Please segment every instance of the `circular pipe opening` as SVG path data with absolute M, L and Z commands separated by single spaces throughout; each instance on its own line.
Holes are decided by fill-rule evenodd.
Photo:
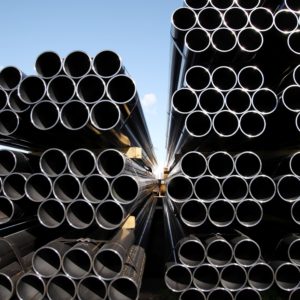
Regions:
M 206 7 L 209 3 L 209 0 L 184 0 L 185 5 L 194 10 L 199 10 Z
M 213 121 L 213 128 L 216 133 L 217 134 L 221 137 L 229 137 L 234 136 L 237 132 L 239 128 L 239 120 L 236 114 L 233 113 L 229 111 L 224 110 L 219 112 L 214 116 Z
M 139 297 L 139 288 L 134 280 L 129 277 L 120 276 L 112 281 L 109 287 L 108 291 L 109 299 L 114 300 L 137 300 Z
M 266 127 L 266 122 L 265 117 L 261 114 L 255 111 L 248 111 L 241 116 L 240 121 L 240 129 L 243 134 L 247 137 L 249 138 L 253 138 L 261 136 L 264 132 Z
M 91 68 L 91 60 L 89 56 L 84 52 L 80 51 L 74 51 L 67 55 L 67 56 L 64 60 L 63 68 L 65 73 L 69 76 L 75 78 L 80 78 L 84 76 L 90 72 Z
M 251 106 L 251 97 L 250 95 L 246 90 L 238 88 L 234 88 L 227 93 L 225 99 L 226 106 L 228 110 L 236 114 L 241 114 L 249 110 Z
M 258 7 L 250 12 L 249 17 L 249 21 L 251 26 L 255 28 L 256 30 L 261 31 L 267 31 L 271 29 L 273 27 L 274 23 L 274 19 L 272 11 L 266 8 L 262 7 Z
M 23 174 L 17 173 L 13 173 L 11 174 L 6 176 L 3 182 L 2 186 L 3 192 L 6 197 L 11 200 L 18 200 L 22 199 L 25 195 L 25 188 L 26 178 Z
M 25 191 L 26 195 L 31 201 L 38 202 L 42 202 L 49 198 L 52 192 L 52 183 L 49 177 L 41 173 L 36 173 L 29 176 L 26 181 L 25 187 Z
M 43 280 L 38 276 L 34 274 L 28 273 L 24 275 L 18 280 L 18 281 L 16 285 L 16 293 L 19 298 L 19 299 L 28 300 L 34 299 L 39 300 L 43 299 L 45 294 L 45 285 Z
M 255 110 L 264 115 L 270 114 L 274 112 L 275 112 L 276 109 L 278 105 L 278 99 L 276 94 L 271 90 L 267 88 L 263 88 L 256 91 L 255 92 L 252 96 L 252 104 Z
M 236 218 L 239 223 L 243 226 L 248 227 L 253 227 L 259 224 L 261 221 L 263 217 L 263 209 L 259 202 L 252 200 L 244 200 L 237 205 L 236 210 Z
M 290 33 L 287 40 L 289 48 L 292 52 L 298 55 L 300 54 L 300 31 L 295 31 L 291 33 Z
M 285 175 L 281 177 L 277 183 L 277 190 L 279 197 L 285 201 L 292 202 L 298 200 L 300 195 L 300 179 L 294 175 Z
M 198 22 L 201 28 L 202 28 L 207 31 L 213 31 L 219 28 L 222 24 L 222 16 L 220 11 L 219 10 L 212 7 L 207 7 L 199 12 L 198 17 Z
M 298 267 L 300 264 L 300 239 L 296 240 L 295 240 L 289 245 L 288 252 L 288 256 L 290 260 L 292 263 L 297 265 Z
M 195 288 L 191 288 L 182 292 L 179 298 L 181 300 L 191 300 L 189 299 L 198 300 L 205 300 L 206 298 L 204 293 L 199 290 Z
M 195 12 L 191 9 L 182 7 L 175 10 L 172 15 L 171 20 L 172 25 L 176 30 L 183 31 L 187 31 L 194 27 L 196 25 L 197 21 L 197 17 Z
M 69 299 L 71 300 L 75 298 L 76 294 L 76 285 L 74 281 L 70 278 L 64 275 L 57 275 L 49 280 L 47 287 L 47 295 L 49 299 L 49 300 L 64 299 Z
M 204 202 L 212 202 L 217 199 L 220 196 L 221 192 L 221 185 L 218 179 L 215 177 L 208 175 L 204 175 L 206 176 L 203 176 L 198 179 L 197 180 L 194 185 L 194 192 L 198 199 Z
M 1 149 L 0 152 L 0 175 L 2 176 L 6 176 L 10 174 L 15 171 L 16 168 L 18 163 L 17 157 L 14 152 L 9 150 L 3 149 Z
M 260 291 L 264 291 L 270 289 L 274 282 L 274 273 L 272 269 L 268 264 L 264 263 L 261 262 L 252 266 L 248 271 L 248 282 L 250 286 L 256 290 Z
M 300 11 L 300 3 L 297 2 L 299 1 L 291 0 L 285 0 L 284 2 L 287 8 L 297 13 L 299 13 Z
M 0 111 L 0 135 L 7 136 L 13 135 L 19 128 L 20 124 L 19 125 L 19 121 L 20 123 L 18 115 L 14 112 L 6 109 L 7 110 Z
M 50 177 L 55 177 L 64 173 L 67 167 L 67 157 L 64 151 L 56 148 L 51 148 L 42 153 L 42 154 L 40 158 L 39 164 L 41 171 L 45 174 Z
M 209 71 L 209 70 L 202 66 L 193 66 L 187 70 L 185 74 L 185 81 L 188 87 L 195 91 L 201 91 L 205 89 L 210 85 L 211 77 Z
M 173 201 L 178 202 L 184 202 L 191 198 L 193 194 L 193 184 L 191 180 L 184 176 L 179 175 L 172 177 L 167 183 L 167 194 Z
M 300 95 L 300 86 L 296 85 L 290 85 L 283 91 L 282 96 L 282 102 L 287 109 L 294 112 L 300 112 L 300 106 L 297 100 Z
M 294 202 L 291 207 L 291 216 L 293 220 L 296 224 L 300 224 L 300 201 L 298 200 Z
M 219 272 L 217 268 L 212 265 L 208 264 L 202 264 L 195 269 L 193 275 L 193 283 L 195 287 L 202 291 L 207 292 L 213 290 L 218 287 L 219 281 Z
M 78 179 L 74 176 L 69 174 L 63 174 L 56 178 L 53 184 L 53 192 L 56 199 L 63 202 L 70 202 L 78 198 L 80 194 L 80 183 Z
M 7 223 L 13 219 L 15 213 L 15 209 L 14 205 L 10 200 L 5 197 L 1 197 L 0 195 L 0 225 L 3 224 Z M 1 287 L 1 283 L 0 285 Z M 1 291 L 0 293 L 1 295 Z
M 237 264 L 230 264 L 226 266 L 225 266 L 221 272 L 220 275 L 220 282 L 224 288 L 229 290 L 232 291 L 237 291 L 241 289 L 246 285 L 247 281 L 247 273 L 245 269 L 241 266 Z
M 16 89 L 20 83 L 22 79 L 22 72 L 17 68 L 13 66 L 6 66 L 8 67 L 4 67 L 0 72 L 0 85 L 3 89 L 8 91 Z
M 233 173 L 234 169 L 234 161 L 232 157 L 229 153 L 221 151 L 217 152 L 216 152 L 209 156 L 207 162 L 208 170 L 212 176 L 217 177 L 215 178 L 221 179 L 225 178 L 229 176 Z
M 262 299 L 260 293 L 257 291 L 251 288 L 245 288 L 237 292 L 237 294 L 235 296 L 235 300 L 260 300 Z
M 222 193 L 225 199 L 229 201 L 234 203 L 239 202 L 243 200 L 247 197 L 248 193 L 248 184 L 246 180 L 241 177 L 237 175 L 233 175 L 229 177 L 228 177 L 223 181 L 222 186 Z
M 167 269 L 165 273 L 165 278 L 164 276 L 165 283 L 170 290 L 174 292 L 180 292 L 184 291 L 189 288 L 192 282 L 192 276 L 191 272 L 188 267 L 185 266 L 180 264 L 174 264 L 167 268 Z
M 8 104 L 9 108 L 15 112 L 20 113 L 27 111 L 30 107 L 30 105 L 22 101 L 18 94 L 18 92 L 17 90 L 13 90 L 9 95 L 8 100 Z
M 64 206 L 60 201 L 50 199 L 46 201 L 41 203 L 38 209 L 37 214 L 39 221 L 44 227 L 51 228 L 56 228 L 58 227 L 64 222 L 65 218 L 65 210 Z
M 248 267 L 256 264 L 260 258 L 261 254 L 261 250 L 258 244 L 254 241 L 250 239 L 242 239 L 235 245 L 234 250 L 234 258 L 237 263 L 245 267 Z
M 250 2 L 247 0 L 236 0 L 236 4 L 240 7 L 245 10 L 253 10 L 257 9 L 257 7 L 261 4 L 261 0 L 253 0 Z
M 300 177 L 300 152 L 295 152 L 297 153 L 294 153 L 290 159 L 289 164 L 290 169 L 292 173 L 296 176 Z
M 213 71 L 211 76 L 212 78 L 212 83 L 214 87 L 218 90 L 223 91 L 228 91 L 235 87 L 237 82 L 237 76 L 235 72 L 232 68 L 225 66 L 220 66 Z
M 238 7 L 232 7 L 225 11 L 223 17 L 225 26 L 233 30 L 235 30 L 237 31 L 242 29 L 246 27 L 248 23 L 248 15 L 246 11 L 245 10 Z
M 60 104 L 61 104 L 73 99 L 75 94 L 75 83 L 71 78 L 64 75 L 60 75 L 60 76 L 55 77 L 48 83 L 47 92 L 48 97 L 54 102 Z
M 231 30 L 227 28 L 219 28 L 212 33 L 211 38 L 211 42 L 213 47 L 218 51 L 222 53 L 230 52 L 231 51 L 236 47 L 237 43 L 237 38 L 234 32 Z
M 94 153 L 87 149 L 80 148 L 82 149 L 77 149 L 72 152 L 69 156 L 68 161 L 68 168 L 70 172 L 71 173 L 78 177 L 85 177 L 91 174 L 92 174 L 96 167 L 96 159 Z
M 225 10 L 233 6 L 234 4 L 234 0 L 221 0 L 223 1 L 217 0 L 210 0 L 211 5 L 215 8 L 219 10 Z
M 102 300 L 106 299 L 107 293 L 107 286 L 105 282 L 105 281 L 98 277 L 93 275 L 84 278 L 78 283 L 77 294 L 79 299 L 82 300 Z
M 208 135 L 212 127 L 212 122 L 210 117 L 207 113 L 200 111 L 196 110 L 198 111 L 194 111 L 188 115 L 185 121 L 185 127 L 188 133 L 192 136 L 198 138 L 200 138 Z
M 186 34 L 185 39 L 185 47 L 190 51 L 194 53 L 199 53 L 203 52 L 209 48 L 210 44 L 210 37 L 209 33 L 205 30 L 200 28 L 193 28 Z
M 237 77 L 238 77 L 238 84 L 244 89 L 248 91 L 254 91 L 259 90 L 262 86 L 264 82 L 264 76 L 261 70 L 258 68 L 254 66 L 246 66 L 240 70 Z
M 87 103 L 94 103 L 101 100 L 104 97 L 105 93 L 105 84 L 103 80 L 99 77 L 94 75 L 89 75 L 84 77 L 78 82 L 76 90 L 77 95 L 79 99 Z
M 52 129 L 58 124 L 59 120 L 59 109 L 53 102 L 49 101 L 43 101 L 34 105 L 31 111 L 30 116 L 31 122 L 35 128 L 39 129 L 40 130 L 48 130 Z
M 208 209 L 208 217 L 210 221 L 214 226 L 219 227 L 226 227 L 230 225 L 234 221 L 235 217 L 235 209 L 233 205 L 231 203 L 224 200 L 219 200 L 210 204 L 209 208 Z
M 85 229 L 92 225 L 92 224 L 94 220 L 94 210 L 93 206 L 89 203 L 83 200 L 77 200 L 76 202 L 72 202 L 67 208 L 66 213 L 66 219 L 70 226 L 76 229 Z
M 21 100 L 26 103 L 29 104 L 33 104 L 43 100 L 46 94 L 46 84 L 43 79 L 37 76 L 28 76 L 22 80 L 18 87 L 18 94 Z
M 238 34 L 237 38 L 237 42 L 239 46 L 243 51 L 251 53 L 256 52 L 263 46 L 264 40 L 263 36 L 260 31 L 258 31 L 252 28 L 243 28 Z
M 56 53 L 52 51 L 46 51 L 48 52 L 44 52 L 37 57 L 35 64 L 35 69 L 39 76 L 40 76 L 46 79 L 52 78 L 60 73 L 62 69 L 62 60 L 60 56 Z
M 193 151 L 186 153 L 181 159 L 180 166 L 182 173 L 188 177 L 191 178 L 195 179 L 205 174 L 205 173 L 207 169 L 207 162 L 205 157 L 202 153 L 194 151 Z
M 109 195 L 110 188 L 108 180 L 104 177 L 100 175 L 97 174 L 96 174 L 85 177 L 82 183 L 82 194 L 84 198 L 88 201 L 92 203 L 98 203 L 105 200 Z
M 260 157 L 255 153 L 250 151 L 246 151 L 239 154 L 235 157 L 235 169 L 238 175 L 239 175 L 247 179 L 252 178 L 256 176 L 258 176 L 261 171 L 262 167 L 262 163 Z
M 249 190 L 251 197 L 261 203 L 264 203 L 269 201 L 272 200 L 276 193 L 276 185 L 273 180 L 273 179 L 268 176 L 264 175 L 261 175 L 254 177 L 251 181 L 249 185 Z
M 180 215 L 182 222 L 186 225 L 190 227 L 196 227 L 200 226 L 206 221 L 207 217 L 207 209 L 204 203 L 200 201 L 197 199 L 190 199 L 190 200 L 182 204 L 181 208 L 180 209 Z
M 124 157 L 122 153 L 117 150 L 113 149 L 106 149 L 100 153 L 97 159 L 97 167 L 99 172 L 105 176 L 109 178 L 113 178 L 121 174 L 124 170 L 126 162 Z
M 182 114 L 188 114 L 196 109 L 196 108 L 198 104 L 197 94 L 193 91 L 190 89 L 186 88 L 182 88 L 174 92 L 172 98 L 171 103 L 172 101 L 172 108 L 176 111 Z
M 222 267 L 230 263 L 233 257 L 233 250 L 231 246 L 227 241 L 223 239 L 218 239 L 220 240 L 215 240 L 209 243 L 206 250 L 207 250 L 207 258 L 208 262 L 214 266 L 218 267 Z
M 220 111 L 224 108 L 225 102 L 224 96 L 220 90 L 213 88 L 208 88 L 201 92 L 199 96 L 199 105 L 201 109 L 205 112 L 209 114 L 214 114 Z
M 200 240 L 194 239 L 190 239 L 181 243 L 181 244 L 178 250 L 178 256 L 181 263 L 191 268 L 196 267 L 203 263 L 204 259 L 205 261 L 206 252 L 204 247 Z
M 300 273 L 298 267 L 290 263 L 284 263 L 277 267 L 277 268 L 275 272 L 275 281 L 279 288 L 286 291 L 290 291 L 294 289 L 299 285 L 300 277 Z
M 218 288 L 210 292 L 208 296 L 207 295 L 207 300 L 221 300 L 219 299 L 226 300 L 233 300 L 234 298 L 234 297 L 230 291 L 222 288 Z
M 286 34 L 292 32 L 298 28 L 299 22 L 297 14 L 292 11 L 288 9 L 281 9 L 276 12 L 274 16 L 274 24 L 276 29 L 280 32 Z
M 296 85 L 300 85 L 300 64 L 296 66 L 293 72 L 293 79 L 296 84 Z

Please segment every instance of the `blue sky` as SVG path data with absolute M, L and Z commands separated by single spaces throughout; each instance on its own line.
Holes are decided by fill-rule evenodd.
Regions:
M 2 33 L 0 51 L 0 67 L 14 65 L 20 68 L 27 74 L 34 74 L 34 63 L 37 56 L 42 52 L 48 50 L 54 50 L 63 57 L 73 50 L 82 50 L 93 56 L 100 51 L 106 49 L 114 50 L 120 54 L 127 69 L 136 82 L 139 94 L 142 101 L 148 125 L 159 161 L 163 163 L 165 156 L 165 135 L 166 131 L 170 56 L 170 20 L 173 11 L 182 5 L 182 0 L 153 0 L 149 1 L 133 0 L 55 0 L 11 0 L 0 2 L 1 17 L 0 22 Z

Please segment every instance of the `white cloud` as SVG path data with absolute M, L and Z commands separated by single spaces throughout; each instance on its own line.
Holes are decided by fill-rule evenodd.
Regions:
M 144 95 L 141 101 L 143 108 L 146 113 L 150 113 L 155 114 L 156 112 L 157 97 L 156 96 L 154 93 L 149 93 Z

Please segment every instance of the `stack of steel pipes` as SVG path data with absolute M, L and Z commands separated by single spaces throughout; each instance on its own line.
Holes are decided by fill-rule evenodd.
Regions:
M 300 44 L 300 4 L 293 0 L 259 1 L 228 0 L 224 1 L 210 0 L 184 0 L 184 6 L 174 11 L 171 20 L 171 64 L 169 114 L 166 145 L 168 174 L 166 181 L 167 188 L 165 208 L 165 230 L 170 244 L 166 259 L 165 284 L 183 300 L 192 299 L 299 299 L 299 264 L 296 257 L 299 235 L 292 233 L 297 232 L 300 219 L 300 158 L 299 149 L 300 107 L 298 103 L 300 92 L 299 82 Z
M 126 72 L 120 57 L 114 52 L 106 50 L 99 53 L 93 58 L 81 51 L 72 52 L 63 59 L 54 52 L 44 52 L 37 59 L 35 65 L 37 75 L 26 76 L 18 69 L 11 66 L 3 68 L 0 72 L 0 98 L 1 102 L 0 121 L 0 177 L 1 181 L 0 226 L 1 245 L 0 264 L 0 299 L 7 300 L 16 297 L 23 300 L 48 298 L 52 300 L 71 299 L 125 299 L 138 299 L 145 263 L 145 249 L 156 203 L 153 195 L 158 183 L 152 172 L 157 163 L 134 81 Z M 30 240 L 25 226 L 32 221 L 39 229 L 39 234 Z M 131 229 L 124 229 L 131 215 L 136 216 L 136 225 Z M 71 238 L 65 236 L 72 233 Z

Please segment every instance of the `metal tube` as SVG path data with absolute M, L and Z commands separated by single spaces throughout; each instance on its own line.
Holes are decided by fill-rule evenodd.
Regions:
M 1 88 L 0 89 L 0 111 L 4 110 L 7 106 L 8 102 L 8 95 L 6 91 Z M 1 72 L 0 74 L 1 76 Z
M 278 106 L 278 100 L 277 96 L 274 91 L 271 90 L 267 88 L 260 88 L 259 90 L 255 91 L 253 95 L 252 96 L 252 104 L 255 110 L 256 110 L 263 115 L 268 115 L 276 111 L 276 110 Z
M 296 224 L 300 224 L 300 200 L 298 200 L 294 202 L 291 207 L 291 216 L 293 220 Z
M 206 255 L 206 251 L 200 239 L 195 236 L 191 235 L 187 237 L 186 237 L 179 241 L 178 248 L 178 257 L 180 262 L 185 265 L 192 268 L 196 267 L 200 265 L 204 262 Z
M 185 126 L 184 130 L 186 130 L 191 137 L 195 138 L 199 138 L 204 137 L 208 135 L 212 127 L 212 124 L 210 116 L 204 112 L 203 112 L 199 110 L 192 111 L 186 118 L 185 122 Z M 176 149 L 181 148 L 178 146 L 184 142 L 182 140 L 182 143 L 179 139 L 178 145 L 177 143 Z M 181 139 L 184 139 L 184 135 L 182 135 Z
M 281 199 L 288 202 L 293 202 L 297 200 L 299 198 L 300 194 L 300 180 L 297 176 L 293 175 L 284 175 L 279 178 L 278 177 L 277 186 L 277 192 Z
M 300 108 L 299 104 L 296 100 L 297 98 L 300 94 L 300 86 L 296 85 L 289 85 L 287 88 L 286 87 L 282 93 L 282 94 L 281 98 L 282 102 L 286 109 L 293 112 L 300 112 Z
M 227 92 L 225 98 L 226 108 L 230 111 L 236 114 L 240 114 L 244 113 L 250 109 L 251 105 L 251 96 L 249 92 L 247 90 L 239 88 L 235 88 Z
M 23 72 L 22 74 L 21 70 L 14 66 L 9 66 L 2 68 L 0 72 L 0 85 L 2 89 L 6 91 L 10 91 L 16 89 L 22 80 L 23 76 Z
M 180 175 L 176 175 L 168 179 L 167 184 L 167 194 L 168 196 L 172 201 L 180 203 L 188 201 L 192 196 L 193 194 L 193 184 L 191 180 L 187 177 Z
M 42 101 L 35 104 L 32 108 L 30 112 L 30 116 L 31 124 L 36 128 L 40 130 L 47 131 L 52 129 L 56 127 L 59 123 L 59 107 L 54 103 L 52 101 L 46 100 L 47 101 Z
M 207 31 L 214 31 L 220 27 L 221 27 L 222 23 L 222 15 L 219 9 L 218 9 L 211 7 L 207 7 L 205 8 L 200 10 L 199 14 L 198 15 L 198 23 L 200 27 Z
M 207 261 L 214 266 L 218 267 L 222 267 L 228 264 L 232 261 L 233 257 L 233 249 L 229 242 L 219 235 L 214 236 L 206 239 L 205 241 L 206 245 Z
M 6 197 L 0 196 L 0 225 L 5 224 L 11 221 L 15 217 L 18 215 L 18 211 L 17 207 L 11 200 Z
M 264 75 L 260 69 L 258 67 L 254 66 L 248 66 L 244 67 L 239 71 L 237 76 L 238 80 L 238 84 L 244 89 L 248 91 L 254 91 L 258 90 L 263 86 L 264 82 Z
M 237 203 L 246 199 L 249 190 L 247 181 L 242 177 L 237 175 L 232 175 L 229 177 L 225 178 L 222 184 L 222 194 L 225 199 L 233 203 Z
M 248 24 L 248 16 L 247 12 L 243 9 L 238 7 L 231 7 L 225 11 L 223 15 L 223 19 L 224 25 L 230 29 L 237 31 L 241 30 L 247 26 Z
M 0 112 L 0 135 L 5 136 L 12 136 L 16 133 L 20 126 L 20 121 L 19 116 L 14 112 L 10 110 L 6 109 L 1 111 Z
M 212 224 L 216 226 L 217 227 L 226 227 L 232 224 L 235 218 L 235 209 L 232 203 L 228 202 L 227 200 L 219 199 L 216 201 L 211 203 L 208 208 L 208 218 Z
M 87 149 L 83 148 L 78 148 L 80 149 L 76 149 L 69 154 L 68 159 L 67 165 L 70 172 L 72 174 L 79 178 L 83 178 L 92 174 L 94 171 L 96 167 L 96 159 L 95 154 L 91 151 Z
M 69 204 L 66 210 L 66 219 L 68 223 L 72 228 L 79 229 L 85 229 L 89 227 L 93 224 L 95 216 L 95 213 L 94 208 L 91 203 L 88 202 L 84 200 L 76 199 L 76 201 Z
M 262 300 L 262 298 L 260 294 L 257 290 L 247 287 L 237 292 L 235 296 L 235 300 L 253 299 L 254 300 Z
M 236 1 L 232 0 L 225 0 L 221 2 L 217 0 L 210 0 L 210 4 L 215 8 L 222 11 L 227 9 L 231 7 L 235 4 L 234 2 Z
M 62 174 L 66 171 L 67 167 L 67 157 L 66 153 L 62 150 L 57 148 L 51 148 L 46 150 L 41 154 L 39 162 L 40 171 L 50 177 L 54 177 L 58 176 Z
M 208 88 L 201 92 L 199 96 L 199 105 L 201 109 L 202 110 L 209 114 L 214 114 L 221 111 L 224 107 L 225 103 L 225 99 L 223 94 L 220 90 L 213 88 Z
M 297 54 L 295 55 L 300 55 L 300 45 L 299 41 L 300 31 L 295 31 L 291 33 L 290 33 L 287 40 L 288 46 L 290 51 L 291 49 L 292 53 Z
M 221 270 L 220 275 L 220 282 L 222 286 L 230 291 L 237 291 L 242 289 L 246 286 L 247 282 L 247 273 L 244 267 L 240 265 L 233 263 L 227 265 Z
M 198 178 L 206 173 L 207 167 L 207 162 L 205 156 L 200 152 L 195 151 L 191 151 L 184 154 L 179 163 L 181 172 L 186 176 L 192 179 L 194 179 Z
M 96 275 L 101 277 L 106 280 L 110 280 L 114 278 L 122 271 L 128 250 L 134 242 L 134 231 L 126 229 L 120 229 L 117 233 L 112 239 L 104 244 L 97 252 L 94 257 L 93 264 L 93 269 Z
M 248 53 L 252 53 L 256 52 L 261 49 L 264 43 L 264 38 L 260 31 L 255 30 L 254 28 L 248 27 L 239 31 L 238 35 L 237 36 L 237 43 L 241 50 Z
M 114 200 L 106 199 L 107 200 L 103 201 L 96 207 L 95 212 L 95 219 L 97 223 L 100 227 L 105 229 L 108 230 L 112 230 L 116 229 L 121 226 L 122 222 L 124 221 L 126 216 L 126 212 L 123 207 L 120 203 Z
M 236 5 L 237 5 L 243 9 L 247 11 L 249 10 L 250 11 L 257 9 L 261 4 L 261 0 L 257 0 L 251 1 L 251 3 L 248 2 L 250 1 L 244 0 L 236 0 Z
M 254 265 L 249 268 L 248 273 L 248 282 L 250 286 L 254 289 L 258 291 L 264 291 L 269 290 L 272 286 L 274 282 L 274 272 L 270 265 L 262 261 L 259 261 Z
M 250 11 L 249 16 L 249 22 L 252 27 L 259 31 L 260 31 L 264 32 L 269 30 L 273 27 L 274 23 L 274 17 L 272 12 L 270 9 L 263 7 L 258 7 L 255 9 Z
M 205 90 L 210 84 L 211 82 L 211 78 L 209 70 L 203 66 L 197 65 L 198 66 L 193 66 L 188 69 L 185 74 L 185 78 L 184 81 L 187 86 L 193 90 L 197 92 Z
M 220 27 L 213 32 L 211 36 L 211 41 L 212 45 L 215 49 L 217 51 L 221 53 L 227 53 L 233 50 L 236 46 L 238 41 L 236 35 L 233 31 L 229 29 L 224 27 Z
M 76 87 L 75 83 L 73 79 L 65 75 L 60 75 L 52 78 L 49 82 L 47 86 L 47 94 L 50 100 L 51 100 L 57 104 L 62 104 L 73 99 L 75 95 Z
M 53 193 L 56 199 L 65 203 L 67 203 L 71 202 L 79 197 L 81 191 L 80 186 L 80 182 L 78 178 L 70 174 L 64 174 L 60 175 L 54 180 L 53 185 Z
M 262 206 L 259 202 L 254 200 L 247 199 L 237 204 L 236 209 L 236 219 L 242 226 L 247 227 L 252 227 L 256 226 L 262 221 L 263 217 L 263 210 Z
M 288 300 L 295 300 L 299 299 L 300 295 L 300 288 L 298 288 L 294 290 L 290 293 L 289 298 Z
M 228 153 L 224 151 L 213 152 L 207 159 L 208 170 L 210 174 L 218 179 L 223 179 L 229 176 L 233 173 L 234 169 L 234 161 L 232 156 Z
M 181 205 L 179 213 L 181 221 L 186 225 L 189 227 L 198 227 L 205 223 L 205 222 L 207 218 L 207 209 L 204 203 L 201 201 L 197 199 L 189 199 L 189 200 L 185 202 Z
M 298 85 L 300 84 L 300 64 L 299 64 L 294 68 L 293 73 L 293 75 L 292 73 L 294 83 Z
M 23 199 L 25 195 L 25 188 L 26 180 L 28 176 L 28 174 L 14 173 L 10 173 L 12 174 L 7 175 L 3 181 L 3 183 L 2 187 L 4 195 L 9 199 L 15 201 Z
M 67 102 L 61 107 L 59 116 L 61 123 L 66 129 L 74 131 L 82 129 L 86 127 L 88 123 L 89 119 L 89 110 L 88 106 L 81 101 L 79 100 L 73 100 L 68 102 Z
M 292 263 L 298 265 L 296 266 L 300 266 L 300 255 L 299 257 L 300 249 L 300 240 L 299 236 L 295 236 L 293 240 L 289 245 L 288 250 L 288 255 L 289 259 Z
M 247 137 L 249 138 L 253 138 L 261 136 L 265 132 L 266 126 L 266 121 L 264 116 L 258 112 L 253 110 L 254 111 L 249 111 L 244 113 L 240 118 L 240 129 L 243 134 Z
M 87 242 L 79 242 L 64 253 L 62 261 L 62 269 L 65 274 L 75 280 L 83 279 L 91 272 L 92 268 L 92 263 L 93 257 L 99 246 L 93 243 Z
M 35 64 L 35 69 L 39 76 L 45 79 L 49 79 L 60 74 L 62 70 L 62 60 L 60 56 L 55 52 L 51 51 L 47 51 L 42 53 L 37 57 Z
M 245 151 L 238 154 L 234 157 L 234 165 L 236 173 L 246 179 L 254 178 L 260 174 L 262 167 L 262 162 L 260 158 L 256 153 L 249 151 Z
M 6 149 L 0 149 L 0 176 L 6 176 L 11 174 L 15 172 L 27 172 L 29 169 L 28 161 L 26 155 L 20 152 L 10 150 Z
M 55 240 L 40 248 L 36 250 L 32 258 L 32 267 L 35 273 L 40 276 L 44 278 L 49 278 L 55 276 L 60 271 L 62 263 L 62 258 L 64 254 L 70 247 L 68 244 Z
M 42 173 L 34 173 L 29 176 L 26 180 L 25 189 L 26 196 L 32 201 L 37 202 L 42 202 L 46 200 L 51 196 L 52 192 L 52 182 L 50 178 L 46 175 Z
M 299 25 L 299 22 L 297 14 L 289 9 L 280 9 L 275 13 L 274 18 L 274 25 L 277 30 L 282 33 L 285 34 L 291 33 L 297 29 Z
M 209 0 L 184 0 L 184 3 L 187 7 L 196 11 L 200 10 L 204 8 L 209 5 Z
M 18 94 L 21 100 L 26 103 L 29 104 L 33 104 L 38 102 L 44 99 L 46 95 L 46 85 L 45 81 L 41 78 L 37 76 L 32 75 L 25 78 L 21 81 L 18 87 Z
M 83 101 L 87 104 L 91 104 L 101 100 L 104 97 L 105 93 L 105 83 L 102 78 L 95 75 L 87 75 L 79 80 L 76 87 L 76 93 L 79 99 Z
M 77 297 L 81 300 L 102 300 L 106 299 L 107 295 L 107 285 L 105 281 L 101 278 L 97 276 L 93 275 L 89 275 L 81 280 L 78 284 L 77 289 Z
M 298 151 L 299 152 L 294 153 L 291 157 L 289 161 L 289 168 L 292 173 L 296 176 L 300 176 L 300 152 Z
M 104 177 L 98 174 L 94 174 L 85 177 L 81 184 L 81 191 L 84 198 L 86 200 L 89 202 L 97 204 L 101 202 L 102 202 L 108 198 L 110 191 L 110 186 L 108 180 Z
M 207 297 L 207 300 L 221 300 L 219 299 L 226 300 L 234 300 L 234 296 L 233 295 L 229 290 L 222 288 L 216 288 L 209 293 Z
M 275 282 L 280 289 L 287 291 L 291 291 L 298 287 L 299 286 L 300 278 L 300 272 L 298 267 L 292 263 L 280 261 L 273 261 L 272 260 L 271 265 L 275 272 Z
M 193 275 L 193 283 L 196 288 L 204 292 L 208 292 L 213 290 L 218 287 L 219 281 L 220 280 L 219 273 L 218 269 L 214 266 L 211 264 L 205 263 L 200 265 L 194 270 Z
M 75 299 L 76 295 L 76 284 L 74 280 L 67 276 L 63 274 L 58 274 L 50 279 L 48 282 L 47 287 L 47 296 L 49 300 L 66 299 L 71 300 Z
M 179 298 L 181 300 L 191 300 L 189 299 L 198 300 L 206 300 L 206 298 L 205 294 L 196 288 L 190 288 L 182 292 Z
M 266 175 L 258 175 L 253 178 L 249 184 L 249 191 L 251 198 L 252 198 L 261 203 L 265 203 L 273 199 L 276 193 L 276 185 L 272 178 Z
M 88 55 L 88 54 L 82 51 L 75 51 L 70 53 L 65 57 L 65 58 L 63 62 L 63 69 L 66 74 L 71 77 L 75 79 L 78 79 L 88 74 L 91 70 L 91 59 Z
M 299 13 L 300 11 L 300 7 L 299 3 L 294 2 L 296 1 L 290 0 L 284 0 L 284 3 L 287 8 L 297 13 Z
M 214 117 L 213 116 L 212 124 L 213 128 L 217 135 L 221 137 L 231 137 L 235 135 L 239 129 L 239 120 L 236 114 L 231 112 L 227 110 L 223 110 L 217 113 L 216 113 Z
M 44 299 L 46 292 L 46 287 L 44 282 L 42 278 L 35 274 L 29 272 L 21 276 L 17 282 L 16 287 L 16 295 L 20 298 L 18 299 L 27 300 L 40 300 Z
M 104 79 L 108 79 L 118 74 L 124 73 L 124 69 L 121 58 L 118 54 L 113 51 L 109 50 L 104 50 L 98 53 L 97 53 L 93 60 L 93 69 L 95 73 Z
M 235 87 L 237 83 L 237 75 L 235 71 L 230 67 L 226 66 L 221 66 L 216 68 L 215 68 L 211 75 L 211 78 L 212 84 L 216 89 L 221 91 L 224 92 L 229 91 Z
M 198 178 L 194 184 L 194 192 L 198 199 L 206 203 L 209 203 L 214 201 L 218 199 L 221 193 L 221 185 L 219 181 L 216 177 L 208 175 L 204 175 L 204 176 Z
M 40 223 L 42 225 L 47 228 L 56 228 L 63 224 L 65 220 L 66 216 L 66 213 L 65 208 L 62 202 L 55 199 L 48 199 L 47 201 L 41 202 L 38 208 L 37 212 L 37 216 Z
M 17 113 L 21 113 L 27 111 L 30 107 L 30 105 L 22 101 L 19 96 L 18 93 L 17 89 L 11 91 L 8 97 L 8 105 L 11 110 Z

